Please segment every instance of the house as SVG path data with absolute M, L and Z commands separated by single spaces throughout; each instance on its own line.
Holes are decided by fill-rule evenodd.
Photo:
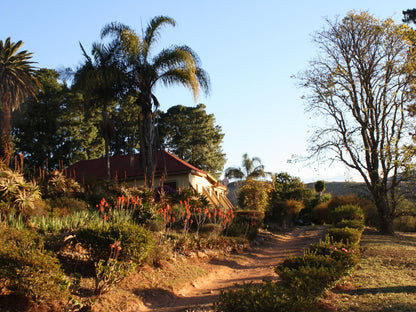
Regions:
M 229 209 L 234 207 L 226 197 L 227 187 L 212 176 L 202 170 L 197 168 L 166 151 L 158 151 L 157 156 L 154 185 L 158 186 L 163 184 L 171 187 L 174 189 L 181 189 L 191 187 L 199 194 L 204 194 L 212 205 Z M 144 173 L 140 163 L 140 154 L 116 156 L 110 157 L 110 174 L 112 179 L 120 181 L 124 181 L 132 185 L 141 186 L 145 185 Z M 79 181 L 85 181 L 89 179 L 97 179 L 102 180 L 106 179 L 106 160 L 104 157 L 97 159 L 80 161 L 68 167 L 66 171 L 68 176 L 72 177 Z

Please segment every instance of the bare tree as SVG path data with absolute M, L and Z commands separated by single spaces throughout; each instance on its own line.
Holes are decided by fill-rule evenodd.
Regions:
M 410 162 L 412 156 L 405 147 L 411 142 L 410 129 L 414 128 L 411 124 L 413 118 L 406 118 L 406 110 L 412 99 L 411 86 L 413 77 L 409 74 L 409 60 L 412 56 L 411 42 L 409 38 L 413 32 L 408 26 L 395 24 L 391 19 L 381 20 L 376 19 L 367 13 L 363 12 L 359 14 L 351 13 L 341 20 L 337 19 L 333 22 L 326 20 L 328 27 L 314 35 L 314 40 L 320 52 L 318 58 L 310 63 L 310 68 L 299 75 L 300 85 L 310 91 L 306 96 L 306 110 L 316 115 L 320 122 L 310 139 L 310 155 L 338 161 L 359 172 L 371 194 L 379 213 L 381 232 L 392 234 L 397 198 L 397 188 L 401 181 L 401 173 Z

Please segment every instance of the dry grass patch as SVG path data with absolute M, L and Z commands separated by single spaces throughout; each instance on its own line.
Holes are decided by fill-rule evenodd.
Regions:
M 338 287 L 330 292 L 321 301 L 323 311 L 374 311 L 405 312 L 416 311 L 416 234 L 411 234 L 399 233 L 394 236 L 379 235 L 375 231 L 367 230 L 364 234 L 361 242 L 362 250 L 362 259 L 356 270 L 347 283 Z

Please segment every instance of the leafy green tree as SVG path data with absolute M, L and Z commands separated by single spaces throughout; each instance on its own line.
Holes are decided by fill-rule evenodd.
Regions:
M 0 159 L 4 164 L 9 165 L 12 153 L 11 138 L 11 112 L 18 108 L 25 99 L 30 96 L 36 97 L 40 85 L 36 78 L 36 73 L 31 61 L 32 53 L 28 53 L 26 50 L 18 52 L 23 43 L 21 40 L 16 43 L 12 43 L 10 37 L 4 41 L 0 40 Z
M 130 155 L 136 153 L 139 149 L 139 128 L 138 124 L 140 109 L 141 108 L 134 104 L 135 98 L 131 96 L 126 96 L 121 99 L 119 104 L 114 109 L 112 113 L 112 120 L 114 123 L 114 136 L 110 140 L 110 148 L 113 155 Z
M 275 198 L 279 200 L 287 200 L 291 199 L 298 200 L 302 201 L 304 198 L 309 196 L 310 190 L 306 188 L 303 182 L 297 177 L 292 176 L 284 171 L 280 173 L 272 175 L 272 182 L 274 191 L 273 192 Z
M 300 178 L 292 176 L 284 171 L 276 174 L 272 174 L 272 190 L 270 191 L 269 204 L 267 215 L 268 220 L 274 222 L 287 226 L 292 226 L 298 217 L 300 212 L 309 214 L 313 204 L 313 197 L 312 190 L 307 188 Z
M 268 206 L 269 200 L 269 193 L 271 189 L 270 183 L 263 181 L 259 181 L 251 179 L 246 181 L 244 185 L 240 189 L 238 195 L 238 204 L 241 209 L 250 210 L 256 210 L 264 212 Z
M 415 77 L 410 74 L 412 63 L 415 57 L 410 36 L 414 36 L 414 31 L 405 25 L 397 25 L 390 19 L 378 20 L 366 13 L 349 13 L 344 19 L 333 22 L 327 21 L 328 27 L 315 35 L 314 39 L 320 52 L 320 57 L 310 63 L 310 68 L 299 76 L 300 85 L 307 88 L 310 92 L 307 96 L 307 110 L 320 117 L 320 125 L 311 137 L 311 154 L 322 158 L 326 156 L 331 159 L 340 161 L 360 174 L 372 196 L 378 211 L 381 223 L 380 231 L 384 233 L 393 233 L 393 221 L 397 204 L 397 190 L 401 181 L 400 174 L 406 170 L 413 155 L 407 152 L 405 147 L 410 140 L 409 133 L 413 127 L 411 118 L 406 118 L 406 109 L 413 100 L 412 87 Z
M 402 12 L 404 16 L 403 22 L 408 23 L 412 23 L 410 22 L 416 23 L 416 9 L 409 9 L 407 10 Z
M 180 105 L 174 106 L 168 109 L 166 113 L 161 113 L 158 120 L 158 128 L 163 147 L 180 158 L 199 168 L 208 172 L 217 178 L 221 175 L 225 161 L 225 155 L 222 151 L 221 146 L 224 135 L 221 131 L 221 127 L 215 125 L 215 118 L 213 114 L 206 114 L 206 105 L 200 104 L 195 107 L 187 107 Z
M 36 96 L 37 98 L 29 99 L 20 105 L 20 109 L 13 112 L 12 117 L 13 128 L 12 130 L 14 147 L 16 151 L 24 155 L 26 165 L 44 168 L 48 167 L 53 168 L 58 166 L 58 163 L 63 155 L 59 155 L 58 149 L 62 142 L 62 139 L 59 134 L 59 121 L 64 94 L 67 90 L 64 86 L 59 84 L 58 80 L 58 73 L 54 70 L 44 69 L 40 69 L 37 74 L 38 81 L 42 84 L 43 88 Z
M 128 76 L 129 90 L 132 95 L 136 96 L 135 104 L 140 108 L 139 122 L 140 134 L 140 149 L 142 164 L 149 187 L 153 187 L 156 153 L 155 116 L 159 103 L 153 92 L 156 86 L 160 84 L 167 86 L 182 85 L 190 89 L 196 100 L 201 89 L 207 92 L 209 88 L 209 81 L 207 73 L 200 66 L 200 61 L 196 53 L 187 46 L 174 46 L 163 50 L 151 58 L 151 52 L 160 37 L 160 31 L 163 26 L 168 25 L 175 26 L 175 21 L 171 18 L 164 16 L 157 16 L 150 21 L 142 36 L 137 35 L 132 29 L 125 25 L 118 23 L 110 23 L 104 27 L 101 34 L 103 38 L 110 36 L 115 37 L 115 42 L 121 45 L 120 62 L 126 65 L 126 72 Z
M 66 85 L 58 82 L 59 75 L 55 70 L 45 69 L 40 69 L 37 74 L 39 81 L 43 87 L 36 96 L 37 99 L 29 99 L 22 104 L 19 110 L 14 111 L 12 115 L 13 128 L 12 133 L 16 152 L 24 154 L 25 166 L 31 168 L 36 167 L 52 169 L 57 168 L 61 165 L 67 166 L 79 160 L 98 157 L 103 151 L 103 146 L 98 131 L 90 117 L 88 122 L 84 116 L 83 108 L 77 105 L 81 100 L 80 95 L 72 94 Z
M 247 153 L 243 154 L 242 167 L 230 167 L 226 169 L 225 174 L 225 178 L 234 178 L 246 181 L 246 180 L 255 179 L 267 176 L 264 170 L 264 166 L 262 163 L 260 158 L 256 157 L 250 158 Z
M 82 94 L 71 92 L 70 91 L 65 98 L 62 106 L 59 121 L 59 134 L 62 139 L 61 146 L 62 154 L 67 156 L 65 159 L 69 165 L 81 160 L 95 159 L 101 157 L 104 153 L 105 150 L 104 143 L 99 127 L 98 127 L 101 116 L 100 112 L 96 110 L 92 110 L 88 107 L 86 107 Z
M 84 94 L 84 99 L 87 103 L 93 109 L 98 107 L 101 112 L 101 124 L 100 126 L 105 145 L 106 168 L 107 178 L 110 179 L 110 139 L 114 132 L 114 124 L 110 117 L 110 111 L 116 105 L 116 101 L 119 97 L 123 89 L 124 73 L 120 65 L 121 63 L 117 61 L 116 56 L 118 52 L 119 46 L 115 41 L 107 45 L 96 43 L 93 44 L 91 57 L 86 53 L 82 45 L 80 44 L 85 60 L 84 64 L 79 68 L 75 74 L 73 88 L 80 91 Z

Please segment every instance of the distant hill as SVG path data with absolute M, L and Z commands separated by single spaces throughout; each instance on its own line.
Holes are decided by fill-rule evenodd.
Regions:
M 369 191 L 367 189 L 365 184 L 364 183 L 356 182 L 326 182 L 325 185 L 326 185 L 326 189 L 324 193 L 329 193 L 333 196 L 338 196 L 345 195 L 354 194 L 358 196 L 364 196 L 366 197 L 370 195 Z M 314 183 L 308 183 L 304 185 L 308 188 L 314 190 Z
M 353 194 L 360 196 L 368 197 L 370 195 L 364 183 L 354 182 L 326 182 L 326 189 L 324 193 L 328 194 L 329 192 L 333 197 L 337 196 Z M 241 180 L 240 181 L 232 182 L 228 184 L 228 190 L 227 197 L 234 206 L 237 206 L 238 192 L 240 187 L 242 184 Z M 308 183 L 304 185 L 310 189 L 314 190 L 314 183 Z
M 227 195 L 228 200 L 229 200 L 235 208 L 237 206 L 238 198 L 238 192 L 243 182 L 239 181 L 234 181 L 236 182 L 232 182 L 227 185 L 228 190 Z

